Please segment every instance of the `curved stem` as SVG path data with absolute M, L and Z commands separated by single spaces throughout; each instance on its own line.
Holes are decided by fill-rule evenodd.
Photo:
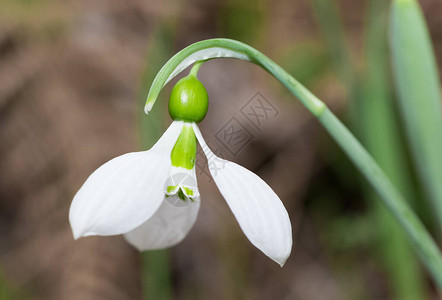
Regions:
M 394 216 L 405 232 L 413 247 L 441 290 L 442 290 L 442 256 L 436 244 L 421 222 L 376 162 L 338 118 L 327 108 L 325 104 L 289 74 L 274 62 L 259 51 L 243 43 L 228 39 L 211 39 L 192 44 L 173 56 L 159 72 L 154 80 L 148 95 L 145 110 L 147 114 L 150 110 L 164 85 L 180 72 L 196 61 L 225 57 L 235 58 L 249 61 L 260 66 L 270 73 L 304 104 L 309 111 L 317 118 L 381 197 L 385 205 Z
M 197 61 L 193 66 L 191 70 L 189 75 L 191 75 L 195 77 L 197 77 L 198 72 L 200 68 L 205 61 Z
M 259 51 L 241 42 L 229 39 L 209 39 L 192 44 L 179 52 L 175 55 L 164 65 L 155 78 L 149 91 L 145 107 L 145 112 L 148 113 L 152 108 L 162 88 L 179 73 L 189 66 L 198 61 L 219 58 L 235 58 L 252 62 L 264 68 L 274 76 L 287 88 L 316 116 L 320 114 L 325 107 L 324 103 L 320 100 L 290 75 L 275 63 Z

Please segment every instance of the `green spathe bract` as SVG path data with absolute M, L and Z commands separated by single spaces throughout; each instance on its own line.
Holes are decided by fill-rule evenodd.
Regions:
M 196 153 L 197 145 L 197 141 L 192 127 L 189 123 L 189 125 L 184 125 L 182 130 L 172 150 L 171 154 L 171 158 L 172 166 L 177 167 L 181 167 L 190 170 L 192 170 L 195 164 Z
M 180 120 L 182 121 L 200 123 L 205 117 L 208 110 L 208 95 L 206 90 L 202 83 L 192 74 L 179 80 L 172 90 L 169 102 L 169 114 L 173 120 Z

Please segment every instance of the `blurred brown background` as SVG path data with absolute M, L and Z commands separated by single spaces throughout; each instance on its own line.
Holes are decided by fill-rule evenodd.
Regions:
M 111 158 L 140 148 L 139 121 L 142 101 L 154 75 L 170 56 L 195 41 L 215 37 L 233 37 L 251 44 L 278 62 L 342 116 L 349 100 L 346 91 L 332 70 L 309 0 L 246 1 L 109 1 L 1 0 L 0 8 L 0 278 L 14 299 L 142 299 L 141 255 L 129 246 L 122 237 L 87 237 L 74 242 L 68 222 L 68 211 L 73 195 L 92 171 Z M 255 172 L 271 185 L 284 202 L 292 221 L 294 240 L 292 255 L 282 269 L 252 246 L 243 234 L 217 189 L 202 168 L 198 171 L 203 204 L 197 223 L 185 241 L 170 250 L 170 261 L 173 296 L 178 299 L 390 299 L 389 281 L 370 247 L 375 241 L 369 220 L 361 221 L 365 207 L 357 173 L 309 113 L 267 73 L 248 63 L 232 60 L 213 60 L 203 65 L 199 77 L 208 90 L 211 101 L 208 115 L 201 125 L 206 138 L 214 150 Z M 360 59 L 363 43 L 361 36 L 368 1 L 337 1 L 356 64 L 361 64 Z M 216 138 L 216 134 L 233 117 L 246 127 L 254 139 L 234 156 Z M 279 112 L 277 116 L 267 118 L 259 130 L 241 113 L 241 109 L 259 91 Z M 440 63 L 442 53 L 442 2 L 437 0 L 421 1 Z M 163 117 L 165 126 L 170 123 L 165 106 L 172 84 L 163 91 L 155 113 Z

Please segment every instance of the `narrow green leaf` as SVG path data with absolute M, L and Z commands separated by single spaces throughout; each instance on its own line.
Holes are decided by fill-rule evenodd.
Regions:
M 396 83 L 396 88 L 400 99 L 399 103 L 407 132 L 408 139 L 419 174 L 420 180 L 434 208 L 440 232 L 442 229 L 442 111 L 439 76 L 430 38 L 422 12 L 417 1 L 413 0 L 395 0 L 392 5 L 391 20 L 391 47 L 393 58 L 393 67 Z
M 390 86 L 388 62 L 387 25 L 389 3 L 383 0 L 371 0 L 366 35 L 366 67 L 363 98 L 358 103 L 360 130 L 368 150 L 379 163 L 383 169 L 390 177 L 395 185 L 407 196 L 408 200 L 415 194 L 401 139 Z M 418 264 L 400 228 L 394 221 L 392 217 L 384 207 L 380 205 L 379 197 L 370 191 L 369 195 L 372 205 L 372 218 L 375 222 L 380 242 L 376 245 L 390 276 L 388 277 L 392 286 L 393 298 L 398 299 L 426 299 L 423 287 L 423 281 Z

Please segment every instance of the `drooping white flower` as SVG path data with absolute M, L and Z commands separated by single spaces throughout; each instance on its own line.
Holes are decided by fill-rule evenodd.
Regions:
M 199 142 L 207 158 L 213 179 L 237 220 L 241 228 L 252 244 L 282 266 L 290 254 L 292 243 L 291 224 L 287 213 L 281 201 L 272 189 L 257 175 L 235 163 L 217 157 L 206 144 L 196 123 L 203 120 L 208 108 L 188 101 L 180 91 L 174 93 L 173 89 L 170 103 L 174 106 L 172 99 L 178 93 L 178 99 L 186 99 L 185 111 L 169 106 L 169 112 L 174 120 L 162 137 L 150 150 L 125 154 L 109 161 L 92 173 L 74 197 L 69 214 L 69 218 L 75 240 L 81 236 L 100 235 L 116 235 L 123 234 L 130 243 L 140 250 L 160 249 L 170 247 L 180 242 L 187 234 L 195 222 L 200 205 L 200 195 L 198 189 L 195 170 L 196 142 Z M 191 94 L 200 98 L 204 98 L 201 93 L 193 90 Z M 195 83 L 191 83 L 191 88 L 195 90 Z M 197 113 L 188 114 L 189 109 Z M 184 84 L 185 89 L 189 88 L 188 84 Z

